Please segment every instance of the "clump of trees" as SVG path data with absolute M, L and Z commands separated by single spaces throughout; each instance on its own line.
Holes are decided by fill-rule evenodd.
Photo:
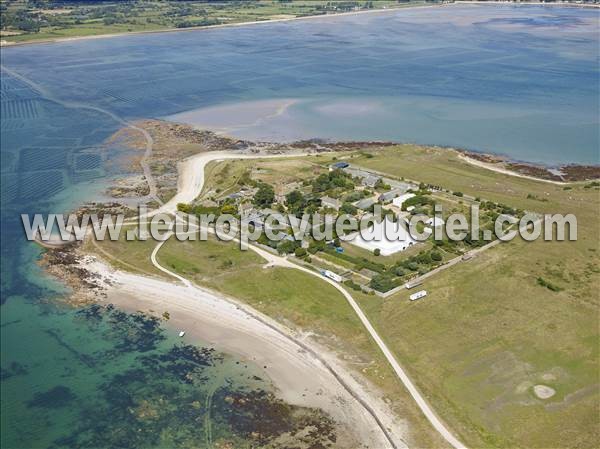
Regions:
M 373 277 L 368 285 L 373 289 L 383 293 L 393 289 L 394 288 L 401 284 L 394 278 L 393 274 L 387 273 L 378 274 Z
M 349 174 L 340 169 L 335 169 L 328 173 L 319 175 L 312 183 L 312 191 L 315 193 L 322 193 L 336 188 L 349 189 L 354 189 L 354 182 Z
M 253 199 L 253 204 L 259 208 L 266 208 L 271 207 L 274 201 L 275 197 L 274 190 L 272 186 L 266 183 L 258 183 L 258 189 Z

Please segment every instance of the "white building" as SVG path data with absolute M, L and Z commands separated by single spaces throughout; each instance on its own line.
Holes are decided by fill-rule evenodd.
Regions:
M 401 208 L 403 203 L 407 200 L 415 196 L 415 194 L 411 193 L 405 193 L 401 195 L 400 195 L 392 200 L 392 204 L 397 207 Z
M 386 256 L 405 250 L 418 242 L 412 238 L 408 230 L 408 223 L 405 219 L 399 218 L 397 224 L 385 219 L 380 222 L 375 224 L 361 233 L 356 233 L 349 243 L 353 244 L 357 246 L 372 252 L 379 248 L 381 255 Z

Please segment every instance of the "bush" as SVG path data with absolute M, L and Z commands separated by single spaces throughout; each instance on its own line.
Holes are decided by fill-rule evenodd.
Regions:
M 442 254 L 436 251 L 432 251 L 430 255 L 432 260 L 438 262 L 443 260 Z
M 431 263 L 432 261 L 431 256 L 427 253 L 422 253 L 424 254 L 419 254 L 416 258 L 416 262 L 420 264 L 424 264 L 427 265 Z
M 323 241 L 319 241 L 313 240 L 314 241 L 310 241 L 308 250 L 311 254 L 315 254 L 320 251 L 323 251 L 326 247 L 325 243 Z
M 390 275 L 382 274 L 378 274 L 372 278 L 369 285 L 375 290 L 382 292 L 386 292 L 396 287 L 396 284 Z
M 188 214 L 191 212 L 192 208 L 193 207 L 189 204 L 183 203 L 177 203 L 177 210 L 184 213 Z
M 462 197 L 465 195 L 462 192 L 458 191 L 452 193 L 454 194 L 454 195 L 458 197 Z
M 296 257 L 303 257 L 307 255 L 307 250 L 301 247 L 299 247 L 295 249 L 294 253 Z
M 376 256 L 380 256 L 381 252 L 382 251 L 378 248 L 377 247 L 374 251 L 374 255 Z
M 277 245 L 277 251 L 281 254 L 288 254 L 294 252 L 298 246 L 298 243 L 294 241 L 286 240 Z
M 354 280 L 349 279 L 349 280 L 344 281 L 344 285 L 345 285 L 354 290 L 359 291 L 361 290 L 361 286 L 353 281 Z
M 552 291 L 557 292 L 561 291 L 562 289 L 558 286 L 547 281 L 543 278 L 538 276 L 537 281 L 538 285 L 545 287 Z
M 415 262 L 408 262 L 405 267 L 412 271 L 417 271 L 418 269 L 419 268 L 417 263 Z

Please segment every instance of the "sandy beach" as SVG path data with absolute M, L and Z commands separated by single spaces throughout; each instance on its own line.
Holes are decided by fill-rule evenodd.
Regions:
M 113 270 L 101 262 L 88 258 L 85 268 L 98 274 L 104 279 L 107 294 L 106 301 L 128 311 L 143 311 L 160 315 L 167 310 L 170 316 L 167 326 L 177 331 L 182 330 L 186 332 L 185 341 L 189 343 L 208 343 L 221 351 L 240 356 L 263 369 L 282 399 L 294 405 L 320 408 L 332 416 L 346 432 L 338 442 L 341 447 L 361 447 L 382 448 L 393 447 L 374 418 L 373 413 L 381 421 L 398 448 L 407 447 L 404 441 L 408 431 L 405 424 L 398 420 L 379 396 L 378 392 L 356 373 L 347 368 L 332 351 L 316 343 L 310 335 L 300 334 L 289 329 L 234 299 L 195 286 L 187 287 L 156 279 Z

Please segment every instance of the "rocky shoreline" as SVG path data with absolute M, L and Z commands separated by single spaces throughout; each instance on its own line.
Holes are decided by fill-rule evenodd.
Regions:
M 458 149 L 456 151 L 469 158 L 489 165 L 495 167 L 503 169 L 522 175 L 545 180 L 560 182 L 569 182 L 590 181 L 600 179 L 600 165 L 584 165 L 574 164 L 562 165 L 554 168 L 536 164 L 523 162 L 514 161 L 508 158 L 501 156 Z

